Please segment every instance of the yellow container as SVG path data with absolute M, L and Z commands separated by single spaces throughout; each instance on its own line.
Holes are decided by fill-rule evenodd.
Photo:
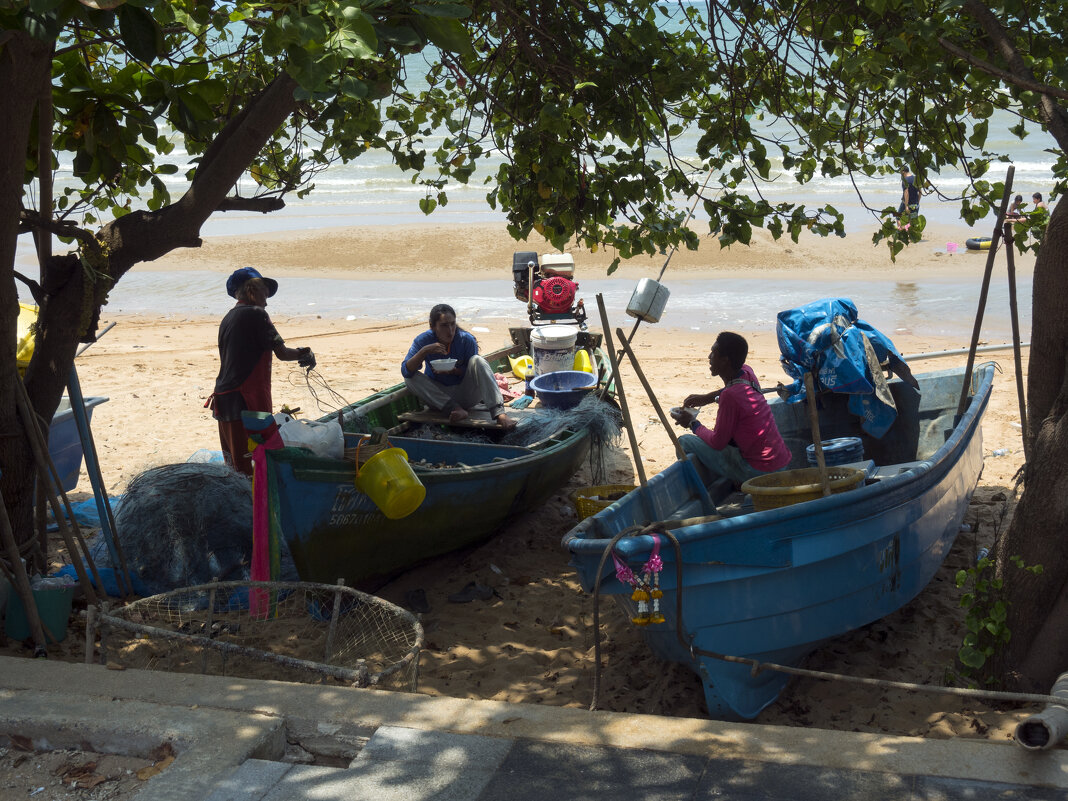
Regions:
M 760 511 L 782 507 L 823 497 L 823 491 L 819 469 L 814 467 L 775 472 L 751 478 L 742 484 L 741 490 L 752 496 L 755 511 Z M 863 470 L 841 466 L 827 467 L 827 473 L 832 495 L 851 490 L 863 483 L 866 474 Z
M 532 357 L 528 355 L 518 357 L 509 357 L 509 361 L 514 375 L 521 380 L 526 378 L 526 373 L 533 368 L 534 364 Z
M 635 489 L 634 485 L 611 484 L 587 487 L 574 490 L 569 496 L 580 521 L 605 509 L 624 495 Z
M 19 374 L 23 376 L 34 351 L 34 337 L 30 329 L 37 319 L 37 307 L 19 302 L 20 310 L 17 322 L 17 351 L 16 355 Z
M 580 349 L 576 351 L 572 370 L 590 373 L 594 372 L 589 353 L 584 349 Z
M 408 516 L 420 506 L 426 496 L 426 490 L 408 463 L 406 451 L 398 448 L 389 448 L 374 455 L 363 464 L 357 466 L 355 485 L 360 491 L 369 496 L 388 519 L 398 519 Z

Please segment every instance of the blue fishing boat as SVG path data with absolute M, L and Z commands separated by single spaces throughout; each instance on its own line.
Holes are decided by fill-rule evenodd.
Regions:
M 587 458 L 608 418 L 605 403 L 592 394 L 574 409 L 509 408 L 520 425 L 506 436 L 487 420 L 483 428 L 449 429 L 437 423 L 420 424 L 422 404 L 400 383 L 342 409 L 347 459 L 324 458 L 302 448 L 288 447 L 266 452 L 270 536 L 273 543 L 286 542 L 301 580 L 328 583 L 344 579 L 347 585 L 371 591 L 397 574 L 427 559 L 483 541 L 498 531 L 507 518 L 536 508 L 569 480 Z M 390 519 L 369 496 L 355 486 L 357 446 L 373 428 L 387 429 L 390 446 L 402 449 L 427 494 L 413 512 L 397 519 Z M 510 360 L 529 352 L 522 336 L 513 332 L 515 344 L 485 356 L 497 373 L 510 370 Z M 600 336 L 582 333 L 578 346 L 587 348 L 601 385 L 612 382 L 599 347 Z
M 611 547 L 623 567 L 639 574 L 657 547 L 662 561 L 660 610 L 666 621 L 641 627 L 643 637 L 658 657 L 688 665 L 702 678 L 709 716 L 722 719 L 752 719 L 777 698 L 791 676 L 768 668 L 755 673 L 750 666 L 710 656 L 710 652 L 795 667 L 824 642 L 875 621 L 911 601 L 927 585 L 951 549 L 983 466 L 981 420 L 990 396 L 994 366 L 980 365 L 967 377 L 961 369 L 917 374 L 919 392 L 895 378 L 888 385 L 897 407 L 897 418 L 883 437 L 874 438 L 861 429 L 861 419 L 848 412 L 848 395 L 822 395 L 818 421 L 822 437 L 859 437 L 866 460 L 850 465 L 865 475 L 853 490 L 757 512 L 744 503 L 727 504 L 731 488 L 721 480 L 705 483 L 693 461 L 678 461 L 603 511 L 582 521 L 563 538 L 585 589 L 615 596 L 631 617 L 639 614 L 630 583 L 619 577 L 607 552 Z M 806 447 L 813 441 L 804 403 L 775 401 L 769 404 L 793 457 L 790 468 L 806 467 Z M 639 532 L 660 520 L 678 541 L 679 558 L 668 536 Z M 970 382 L 967 405 L 958 420 L 957 411 L 965 379 Z

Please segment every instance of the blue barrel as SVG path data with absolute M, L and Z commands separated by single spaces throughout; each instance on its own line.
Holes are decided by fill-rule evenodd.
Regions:
M 821 441 L 825 462 L 829 467 L 863 461 L 864 457 L 862 440 L 857 437 L 843 437 Z M 806 450 L 807 461 L 810 466 L 815 466 L 817 462 L 814 444 L 808 446 Z

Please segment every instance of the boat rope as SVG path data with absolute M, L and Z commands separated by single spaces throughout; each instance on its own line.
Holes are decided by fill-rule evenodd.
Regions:
M 678 640 L 689 652 L 693 659 L 702 656 L 750 666 L 752 675 L 756 677 L 762 670 L 773 670 L 791 675 L 822 680 L 835 681 L 873 687 L 960 697 L 977 700 L 1039 704 L 1064 704 L 1064 699 L 1050 695 L 939 686 L 857 676 L 795 667 L 715 652 L 696 647 L 685 635 L 683 615 L 683 564 L 681 547 L 677 539 L 668 529 L 671 523 L 658 522 L 648 525 L 630 527 L 615 535 L 606 547 L 599 563 L 593 590 L 594 665 L 593 694 L 589 710 L 594 711 L 598 708 L 601 670 L 599 615 L 600 586 L 605 564 L 620 539 L 630 536 L 661 534 L 672 543 L 675 555 L 676 581 L 675 627 Z
M 302 369 L 292 372 L 290 378 L 290 383 L 298 387 L 302 378 L 318 409 L 325 414 L 333 412 L 339 412 L 351 405 L 342 395 L 332 388 L 323 375 L 315 368 L 306 371 Z
M 702 200 L 702 193 L 706 190 L 713 174 L 712 168 L 710 168 L 700 189 L 686 215 L 680 227 L 685 227 L 695 212 L 697 204 Z M 661 268 L 657 278 L 658 283 L 661 281 L 671 259 L 678 249 L 678 244 L 675 244 L 669 252 Z M 630 333 L 626 339 L 628 344 L 632 341 L 642 320 L 639 316 L 635 321 Z M 621 347 L 616 359 L 617 363 L 622 359 L 623 351 Z

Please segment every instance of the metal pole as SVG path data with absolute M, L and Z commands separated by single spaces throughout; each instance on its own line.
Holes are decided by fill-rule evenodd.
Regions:
M 970 348 L 960 348 L 932 352 L 903 355 L 902 360 L 907 362 L 969 354 Z M 1016 347 L 1015 343 L 1008 343 L 1006 344 L 990 345 L 980 346 L 974 349 L 974 353 L 982 353 L 1013 349 Z M 1018 344 L 1022 348 L 1030 348 L 1030 342 Z
M 975 361 L 975 354 L 979 338 L 988 295 L 994 260 L 1001 236 L 1003 223 L 1009 203 L 1014 175 L 1014 166 L 1008 166 L 1004 192 L 988 255 L 973 331 L 956 417 L 962 416 L 967 406 L 971 383 L 971 376 Z
M 132 594 L 132 585 L 125 559 L 117 538 L 114 517 L 100 471 L 84 401 L 75 367 L 72 365 L 68 382 L 68 391 L 71 408 L 76 423 L 83 448 L 86 467 L 92 487 L 101 524 L 101 533 L 105 540 L 116 575 L 119 591 L 127 600 Z
M 632 450 L 636 469 L 641 486 L 645 486 L 647 481 L 640 455 L 636 436 L 628 408 L 622 383 L 606 310 L 602 294 L 598 293 L 596 297 L 602 324 L 607 351 L 615 378 L 616 390 Z

